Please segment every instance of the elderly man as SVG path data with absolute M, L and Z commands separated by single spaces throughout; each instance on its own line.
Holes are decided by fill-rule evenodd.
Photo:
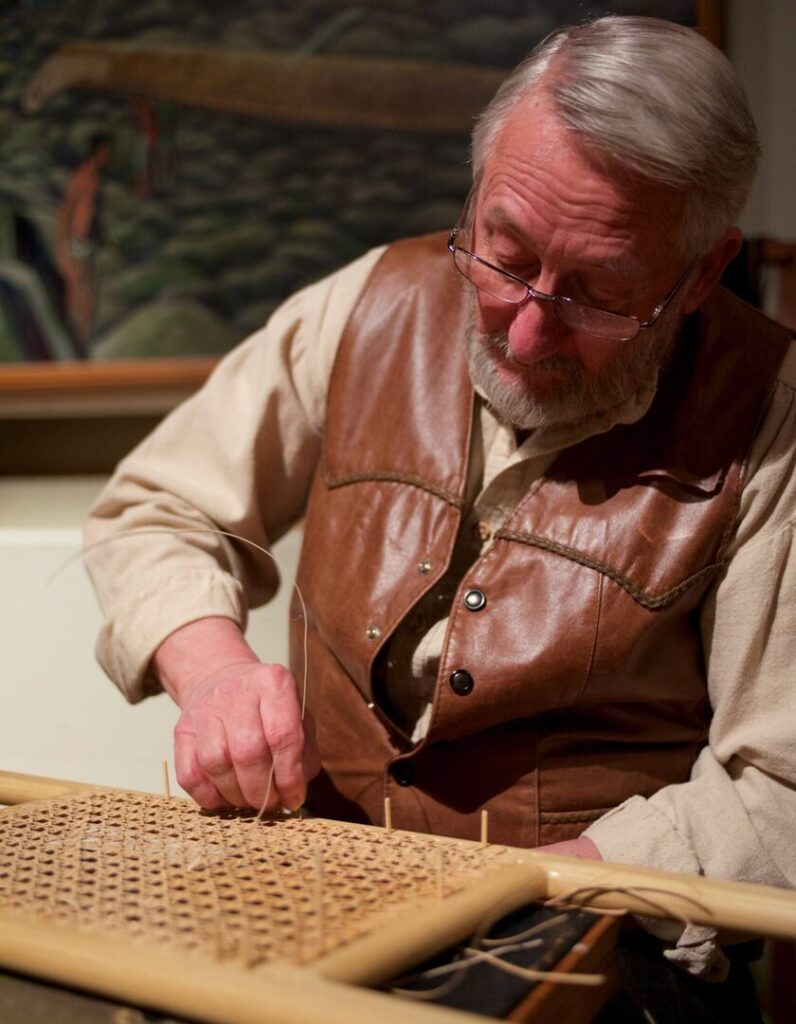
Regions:
M 483 807 L 495 841 L 785 886 L 796 878 L 794 847 L 783 821 L 793 819 L 796 770 L 788 688 L 795 641 L 784 600 L 794 587 L 793 534 L 796 370 L 787 332 L 715 287 L 741 240 L 734 223 L 752 179 L 759 146 L 738 79 L 722 55 L 689 29 L 650 19 L 604 18 L 545 40 L 505 83 L 474 131 L 474 187 L 454 232 L 381 248 L 292 298 L 122 465 L 94 510 L 88 542 L 148 531 L 103 547 L 89 559 L 108 617 L 98 648 L 103 665 L 132 701 L 165 688 L 182 708 L 174 747 L 179 782 L 203 805 L 300 806 L 310 777 L 309 807 L 324 815 L 380 822 L 386 793 L 400 827 L 474 837 Z M 279 665 L 264 665 L 243 639 L 246 608 L 267 598 L 276 583 L 266 546 L 306 513 L 299 581 L 307 616 L 293 623 L 293 668 L 300 680 L 307 669 L 309 714 L 303 721 L 294 675 Z M 693 972 L 722 977 L 726 964 L 706 935 L 688 928 L 668 954 Z

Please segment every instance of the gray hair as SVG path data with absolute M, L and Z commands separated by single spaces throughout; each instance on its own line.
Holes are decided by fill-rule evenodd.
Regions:
M 756 129 L 739 76 L 721 52 L 693 30 L 656 18 L 608 16 L 555 32 L 536 47 L 502 85 L 475 125 L 472 143 L 474 179 L 479 182 L 488 153 L 505 122 L 518 103 L 538 88 L 551 98 L 556 114 L 569 129 L 583 138 L 593 152 L 652 181 L 682 189 L 686 195 L 686 209 L 681 231 L 682 254 L 689 259 L 704 253 L 736 219 L 745 202 L 755 174 L 760 148 Z

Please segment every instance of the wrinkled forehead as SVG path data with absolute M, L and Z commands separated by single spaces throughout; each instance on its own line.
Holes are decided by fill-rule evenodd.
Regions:
M 600 151 L 597 147 L 565 125 L 555 113 L 550 100 L 538 94 L 520 101 L 496 136 L 470 204 L 470 213 L 498 228 L 501 224 L 515 230 L 539 230 L 552 236 L 561 231 L 593 233 L 634 250 L 661 244 L 676 246 L 683 223 L 686 198 L 682 190 L 649 179 L 615 157 Z

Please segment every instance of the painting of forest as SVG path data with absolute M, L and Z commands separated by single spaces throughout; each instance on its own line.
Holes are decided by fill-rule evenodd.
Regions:
M 249 0 L 90 0 L 5 0 L 0 18 L 0 363 L 64 360 L 109 360 L 223 353 L 260 325 L 286 296 L 370 248 L 398 237 L 451 226 L 469 186 L 468 133 L 473 118 L 509 68 L 558 24 L 608 12 L 658 15 L 693 24 L 694 3 L 548 2 L 529 0 Z

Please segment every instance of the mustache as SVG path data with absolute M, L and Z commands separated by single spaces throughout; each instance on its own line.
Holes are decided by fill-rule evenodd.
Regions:
M 536 371 L 562 371 L 567 373 L 573 381 L 585 379 L 585 373 L 581 364 L 573 357 L 559 353 L 553 353 L 531 364 L 526 364 L 517 360 L 511 351 L 507 331 L 498 331 L 486 333 L 477 331 L 473 325 L 471 329 L 475 339 L 486 348 L 498 354 L 521 373 L 531 376 Z

